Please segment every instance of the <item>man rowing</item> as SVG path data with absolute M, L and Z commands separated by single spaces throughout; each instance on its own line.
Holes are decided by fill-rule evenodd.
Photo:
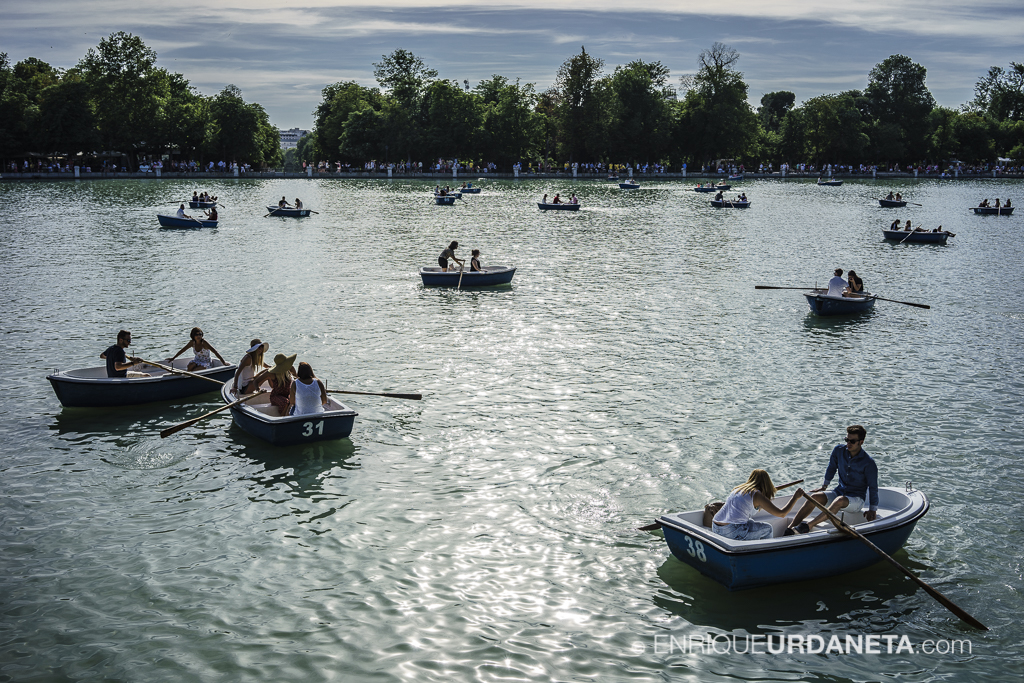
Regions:
M 186 214 L 184 210 L 184 204 L 182 203 L 176 213 L 176 217 L 180 219 L 192 219 L 192 217 Z
M 288 208 L 292 208 L 290 204 L 289 204 L 284 196 L 283 195 L 281 199 L 278 203 L 278 208 L 281 209 Z
M 106 361 L 107 378 L 138 378 L 151 377 L 148 373 L 129 370 L 134 366 L 142 362 L 140 358 L 127 356 L 125 350 L 131 343 L 131 331 L 122 330 L 118 332 L 116 344 L 109 347 L 99 356 Z

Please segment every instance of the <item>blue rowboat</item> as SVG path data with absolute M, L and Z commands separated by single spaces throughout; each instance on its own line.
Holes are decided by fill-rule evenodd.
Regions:
M 744 179 L 744 175 L 742 174 L 738 174 L 734 175 L 728 175 L 727 180 L 735 181 L 739 181 Z
M 731 185 L 725 184 L 720 184 L 713 186 L 699 186 L 692 188 L 697 192 L 709 192 L 726 191 L 731 189 Z
M 437 205 L 454 205 L 455 201 L 457 197 L 454 195 L 434 195 L 434 200 Z
M 619 183 L 619 188 L 628 190 L 635 189 L 640 189 L 640 183 L 624 182 L 626 183 Z
M 272 216 L 281 217 L 309 217 L 311 210 L 304 208 L 300 209 L 284 207 L 268 206 L 266 208 L 268 213 Z
M 711 205 L 716 208 L 748 208 L 752 202 L 749 201 L 740 201 L 718 200 L 711 200 Z
M 142 370 L 152 376 L 144 378 L 107 378 L 106 366 L 64 371 L 56 371 L 47 377 L 59 401 L 65 407 L 103 407 L 135 405 L 159 401 L 174 400 L 207 393 L 217 389 L 213 384 L 205 380 L 172 373 L 150 366 L 145 366 Z M 222 382 L 229 382 L 235 373 L 236 365 L 224 365 L 215 359 L 211 368 L 193 373 Z M 184 371 L 191 359 L 177 359 L 168 365 Z
M 617 175 L 610 175 L 607 177 L 607 181 L 613 182 L 617 182 L 619 180 L 619 176 Z
M 901 200 L 879 199 L 880 206 L 887 208 L 901 208 L 907 206 L 907 201 Z
M 843 315 L 863 312 L 870 310 L 874 307 L 876 297 L 866 292 L 861 296 L 851 296 L 843 297 L 827 296 L 827 289 L 816 289 L 804 294 L 812 312 L 818 315 L 825 316 Z
M 481 192 L 481 188 L 468 186 L 459 189 L 460 194 L 478 194 Z
M 970 207 L 976 215 L 1003 215 L 1008 216 L 1012 214 L 1015 207 Z
M 818 180 L 816 185 L 823 186 L 841 186 L 844 182 L 841 180 L 832 180 L 824 181 Z
M 246 432 L 277 446 L 284 446 L 345 438 L 351 434 L 356 412 L 333 398 L 329 398 L 329 409 L 321 413 L 292 416 L 280 416 L 277 407 L 270 403 L 269 394 L 264 394 L 230 409 L 234 422 Z M 232 403 L 241 398 L 226 382 L 220 393 L 225 403 Z
M 216 201 L 193 201 L 191 200 L 188 202 L 191 209 L 204 209 L 211 208 L 218 205 Z
M 574 204 L 568 203 L 564 203 L 555 204 L 538 202 L 537 205 L 540 210 L 551 210 L 574 211 L 578 211 L 581 205 L 578 203 Z
M 205 220 L 196 218 L 190 219 L 182 219 L 175 216 L 158 215 L 158 220 L 161 227 L 166 228 L 216 228 L 219 221 L 211 220 Z
M 782 535 L 792 520 L 776 518 L 763 511 L 756 512 L 754 520 L 771 524 L 775 533 L 773 538 L 755 541 L 739 541 L 728 539 L 703 526 L 703 509 L 663 516 L 658 519 L 671 552 L 679 560 L 720 583 L 731 591 L 795 581 L 823 578 L 862 569 L 883 560 L 880 556 L 861 541 L 825 522 L 815 527 L 810 533 L 787 537 Z M 866 522 L 862 512 L 842 514 L 842 519 L 890 556 L 904 545 L 918 522 L 928 511 L 929 503 L 922 491 L 879 486 L 879 505 L 875 521 Z M 773 502 L 782 507 L 790 497 L 779 497 Z
M 508 284 L 512 281 L 516 268 L 508 266 L 485 266 L 482 271 L 474 272 L 468 270 L 462 271 L 461 288 L 481 287 Z M 424 286 L 453 287 L 459 286 L 460 271 L 443 272 L 438 266 L 421 267 L 419 272 Z
M 946 244 L 948 238 L 952 234 L 946 231 L 940 232 L 911 232 L 899 230 L 883 230 L 885 239 L 901 242 L 914 243 L 923 243 Z

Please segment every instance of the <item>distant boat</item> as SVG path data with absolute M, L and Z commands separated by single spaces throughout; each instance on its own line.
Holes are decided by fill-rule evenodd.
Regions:
M 300 209 L 285 207 L 266 206 L 266 209 L 271 216 L 284 217 L 309 217 L 311 210 L 306 208 Z
M 355 411 L 330 396 L 326 412 L 289 416 L 280 416 L 278 408 L 270 403 L 269 394 L 263 394 L 230 409 L 234 422 L 245 431 L 276 446 L 283 446 L 310 443 L 318 441 L 342 439 L 350 435 L 357 415 Z M 220 391 L 225 404 L 233 403 L 241 397 L 232 388 L 232 382 L 226 382 Z
M 578 203 L 573 204 L 564 202 L 556 204 L 538 202 L 537 205 L 540 210 L 551 210 L 574 211 L 578 211 L 581 205 Z
M 619 183 L 619 189 L 640 189 L 640 184 L 631 182 L 625 182 L 623 183 Z
M 219 223 L 215 220 L 204 220 L 196 218 L 179 218 L 176 216 L 158 215 L 157 216 L 160 226 L 166 228 L 216 228 Z
M 742 174 L 730 175 L 727 178 L 727 180 L 737 181 L 745 179 L 744 178 L 744 174 L 740 173 Z
M 180 374 L 174 374 L 160 368 L 147 365 L 144 371 L 151 376 L 140 378 L 108 378 L 105 366 L 63 371 L 56 371 L 47 377 L 59 401 L 65 407 L 107 407 L 136 405 L 159 401 L 176 400 L 206 393 L 217 389 L 207 380 Z M 197 369 L 194 374 L 222 382 L 230 382 L 237 366 L 224 364 L 214 359 L 209 369 Z M 185 371 L 192 358 L 184 358 L 165 365 Z
M 716 208 L 747 208 L 751 205 L 751 201 L 739 201 L 717 200 L 711 200 L 711 205 Z
M 191 200 L 188 202 L 191 209 L 200 209 L 211 208 L 218 205 L 216 201 L 193 201 Z
M 510 283 L 513 278 L 516 268 L 508 266 L 486 266 L 480 271 L 474 271 L 465 270 L 461 272 L 461 288 L 493 286 Z M 439 266 L 421 267 L 419 272 L 424 286 L 453 287 L 459 286 L 460 276 L 460 271 L 451 269 L 444 273 Z
M 948 237 L 953 235 L 947 231 L 939 232 L 891 230 L 882 230 L 886 240 L 902 242 L 946 244 Z
M 819 179 L 817 182 L 817 185 L 822 186 L 841 186 L 844 182 L 841 180 L 831 180 L 823 181 Z
M 804 294 L 812 312 L 821 316 L 843 315 L 867 311 L 873 308 L 876 300 L 874 296 L 866 292 L 859 296 L 839 297 L 827 295 L 827 289 L 816 289 Z
M 612 174 L 614 175 L 609 175 L 607 178 L 608 181 L 612 181 L 616 182 L 619 180 L 619 176 Z
M 907 204 L 907 200 L 883 199 L 879 199 L 880 207 L 894 208 L 905 207 Z
M 477 187 L 463 187 L 458 191 L 462 194 L 477 194 L 481 192 L 481 188 Z
M 434 197 L 435 204 L 440 205 L 454 205 L 457 198 L 455 195 L 445 195 L 435 194 Z
M 1004 215 L 1008 216 L 1012 214 L 1015 207 L 970 207 L 976 215 Z

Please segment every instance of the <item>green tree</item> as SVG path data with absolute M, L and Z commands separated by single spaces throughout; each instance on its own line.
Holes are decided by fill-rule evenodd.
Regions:
M 212 119 L 210 107 L 210 99 L 201 95 L 182 75 L 159 69 L 158 72 L 163 81 L 161 90 L 160 133 L 161 143 L 168 148 L 176 148 L 180 154 L 187 158 L 191 158 L 199 154 L 210 138 Z
M 31 125 L 29 110 L 30 102 L 10 63 L 6 53 L 0 53 L 0 153 L 4 156 L 17 156 L 29 151 L 28 135 Z
M 760 101 L 761 106 L 757 109 L 757 114 L 764 129 L 771 132 L 778 132 L 785 116 L 795 105 L 795 94 L 788 91 L 777 91 L 764 94 Z
M 675 91 L 668 86 L 669 69 L 658 62 L 646 63 L 641 60 L 636 60 L 624 66 L 616 67 L 610 79 L 610 108 L 611 112 L 608 137 L 612 142 L 609 152 L 612 158 L 634 162 L 658 162 L 667 155 L 672 135 L 672 111 L 668 102 L 675 97 Z
M 926 85 L 926 69 L 906 56 L 897 54 L 876 65 L 869 74 L 869 83 L 865 92 L 869 102 L 869 111 L 873 121 L 871 136 L 877 158 L 900 162 L 915 161 L 925 158 L 928 147 L 928 116 L 936 104 Z
M 959 117 L 959 113 L 953 109 L 942 107 L 936 107 L 930 112 L 928 121 L 929 135 L 928 158 L 937 162 L 947 161 L 956 158 L 958 148 L 955 131 L 955 122 Z
M 869 140 L 854 97 L 849 92 L 837 95 L 823 95 L 809 100 L 802 105 L 806 148 L 812 159 L 819 163 L 836 163 L 852 161 L 860 158 L 869 144 Z
M 975 87 L 976 96 L 971 104 L 974 110 L 988 114 L 997 121 L 1011 120 L 1016 121 L 1024 120 L 1024 64 L 1011 61 L 1009 70 L 1004 70 L 1000 67 L 991 67 L 986 76 L 979 80 Z
M 507 79 L 495 76 L 490 82 L 495 88 L 484 95 L 485 109 L 483 126 L 482 147 L 484 158 L 504 166 L 509 166 L 520 160 L 536 157 L 544 140 L 546 116 L 535 109 L 538 99 L 533 84 L 508 83 Z M 500 86 L 494 81 L 501 78 Z M 478 94 L 484 88 L 478 88 Z
M 594 95 L 595 86 L 600 78 L 604 62 L 587 54 L 583 46 L 580 53 L 570 58 L 562 64 L 556 75 L 555 88 L 558 94 L 557 101 L 557 115 L 562 153 L 570 162 L 585 160 L 590 152 L 601 143 L 600 131 L 595 129 L 595 122 L 600 120 L 600 103 Z
M 209 156 L 228 162 L 250 163 L 254 165 L 277 165 L 282 159 L 279 133 L 270 123 L 267 114 L 259 104 L 249 104 L 244 101 L 238 88 L 229 84 L 210 102 L 211 124 L 211 134 L 207 148 Z
M 341 153 L 341 142 L 346 122 L 353 112 L 369 107 L 379 110 L 382 106 L 382 98 L 378 89 L 366 88 L 353 81 L 333 83 L 322 90 L 323 100 L 314 112 L 314 131 L 306 146 L 313 144 L 314 149 L 305 149 L 302 158 L 309 160 L 335 160 L 341 155 L 343 161 L 354 161 L 358 160 Z
M 68 74 L 62 81 L 46 87 L 39 95 L 38 139 L 40 151 L 58 155 L 74 156 L 81 152 L 86 153 L 95 151 L 99 140 L 89 86 L 76 74 Z
M 428 157 L 433 158 L 439 157 L 464 159 L 473 157 L 478 145 L 476 145 L 483 119 L 483 114 L 477 96 L 463 90 L 458 84 L 445 80 L 436 80 L 428 86 L 425 95 L 425 104 L 424 149 Z
M 381 87 L 388 91 L 398 102 L 401 106 L 412 109 L 417 107 L 430 83 L 437 77 L 437 71 L 427 67 L 423 61 L 411 52 L 403 49 L 398 49 L 389 55 L 382 56 L 382 62 L 374 63 L 374 75 Z
M 953 135 L 956 141 L 956 152 L 958 159 L 973 164 L 989 162 L 993 161 L 995 156 L 992 120 L 981 114 L 970 112 L 959 114 L 953 121 Z

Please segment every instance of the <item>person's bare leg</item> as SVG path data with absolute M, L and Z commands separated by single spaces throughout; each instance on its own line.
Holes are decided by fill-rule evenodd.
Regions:
M 815 509 L 812 503 L 805 501 L 795 516 L 789 527 L 795 527 L 814 509 Z M 812 498 L 819 503 L 824 505 L 827 498 L 826 493 L 817 493 L 812 495 Z
M 838 496 L 828 508 L 829 511 L 834 515 L 844 508 L 848 506 L 849 500 L 844 496 Z M 818 524 L 828 519 L 828 515 L 823 512 L 807 523 L 809 529 L 813 529 Z

